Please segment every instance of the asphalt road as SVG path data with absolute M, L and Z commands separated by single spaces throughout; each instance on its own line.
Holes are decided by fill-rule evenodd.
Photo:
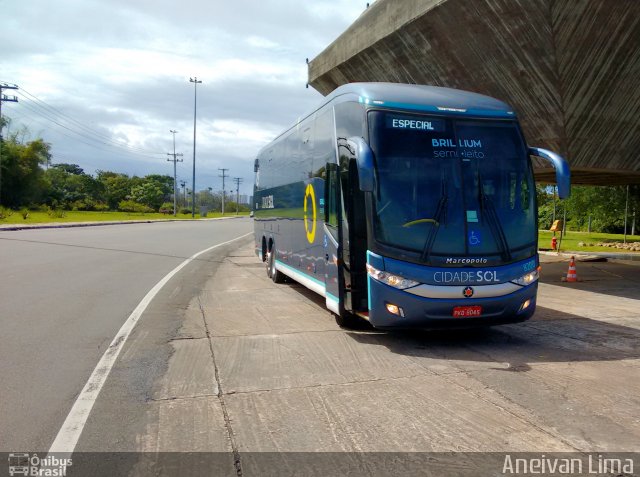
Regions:
M 163 277 L 185 259 L 199 251 L 247 233 L 252 229 L 251 220 L 245 219 L 117 225 L 93 227 L 0 232 L 0 453 L 24 450 L 47 451 L 74 401 L 117 331 L 146 293 Z M 179 306 L 181 294 L 192 295 L 198 287 L 198 280 L 192 280 L 193 289 L 181 287 L 182 276 L 196 277 L 217 265 L 202 257 L 192 263 L 170 282 L 165 293 L 174 294 L 173 306 Z

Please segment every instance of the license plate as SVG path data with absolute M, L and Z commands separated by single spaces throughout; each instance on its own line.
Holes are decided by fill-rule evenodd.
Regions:
M 462 306 L 458 307 L 454 307 L 452 315 L 454 318 L 477 317 L 481 316 L 482 310 L 482 306 Z

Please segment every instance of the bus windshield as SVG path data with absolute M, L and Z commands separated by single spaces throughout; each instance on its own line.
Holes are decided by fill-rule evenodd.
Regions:
M 374 215 L 373 220 L 375 240 L 388 248 L 402 250 L 401 257 L 428 264 L 459 263 L 454 257 L 484 257 L 476 263 L 505 263 L 529 257 L 535 253 L 536 233 L 535 189 L 532 171 L 522 138 L 514 121 L 486 120 L 468 120 L 382 111 L 369 111 L 370 142 L 375 157 L 377 184 L 373 204 Z

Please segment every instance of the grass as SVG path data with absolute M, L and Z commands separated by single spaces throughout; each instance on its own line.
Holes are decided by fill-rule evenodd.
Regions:
M 30 211 L 27 219 L 23 219 L 22 214 L 18 211 L 13 211 L 12 215 L 0 220 L 0 225 L 7 224 L 17 225 L 47 223 L 80 222 L 89 222 L 143 220 L 170 220 L 174 218 L 172 214 L 167 215 L 159 213 L 136 213 L 120 212 L 64 211 L 64 217 L 54 217 L 45 212 Z M 175 219 L 179 219 L 192 220 L 191 214 L 182 214 L 178 213 Z M 214 218 L 223 216 L 220 212 L 209 212 L 206 218 Z M 225 217 L 235 216 L 235 212 L 225 213 Z M 248 212 L 241 212 L 238 215 L 248 216 Z M 196 214 L 194 219 L 201 219 L 200 215 Z
M 578 246 L 579 242 L 595 244 L 599 242 L 623 242 L 624 236 L 620 234 L 592 233 L 572 231 L 567 231 L 565 236 L 562 238 L 561 251 L 568 251 L 605 252 L 638 253 L 627 250 L 598 246 Z M 550 244 L 553 233 L 546 230 L 539 230 L 539 247 L 546 249 L 552 248 Z M 634 242 L 640 242 L 640 235 L 627 235 L 627 243 Z M 556 237 L 560 242 L 560 234 L 556 232 Z
M 0 220 L 0 224 L 12 224 L 17 225 L 47 223 L 107 221 L 152 220 L 172 220 L 175 216 L 158 213 L 99 212 L 83 211 L 65 211 L 65 217 L 52 217 L 46 212 L 29 212 L 27 219 L 23 219 L 20 211 L 13 211 L 12 215 Z M 623 242 L 623 234 L 589 233 L 585 232 L 567 231 L 566 236 L 562 238 L 561 251 L 610 252 L 639 253 L 609 247 L 595 246 L 578 246 L 579 242 L 589 243 L 608 242 Z M 539 230 L 539 246 L 544 249 L 550 249 L 550 243 L 553 233 L 546 230 Z M 633 242 L 640 241 L 640 235 L 627 235 L 627 242 Z M 191 220 L 191 214 L 179 214 L 174 218 L 187 220 Z M 206 218 L 214 218 L 223 216 L 220 212 L 209 212 Z M 228 217 L 236 216 L 235 212 L 225 213 Z M 249 212 L 239 212 L 239 216 L 247 216 Z M 201 219 L 200 215 L 196 213 L 195 220 Z

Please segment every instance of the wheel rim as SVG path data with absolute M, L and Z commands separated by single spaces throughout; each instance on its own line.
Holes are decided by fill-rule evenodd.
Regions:
M 267 252 L 266 269 L 267 274 L 270 279 L 271 276 L 271 253 Z

